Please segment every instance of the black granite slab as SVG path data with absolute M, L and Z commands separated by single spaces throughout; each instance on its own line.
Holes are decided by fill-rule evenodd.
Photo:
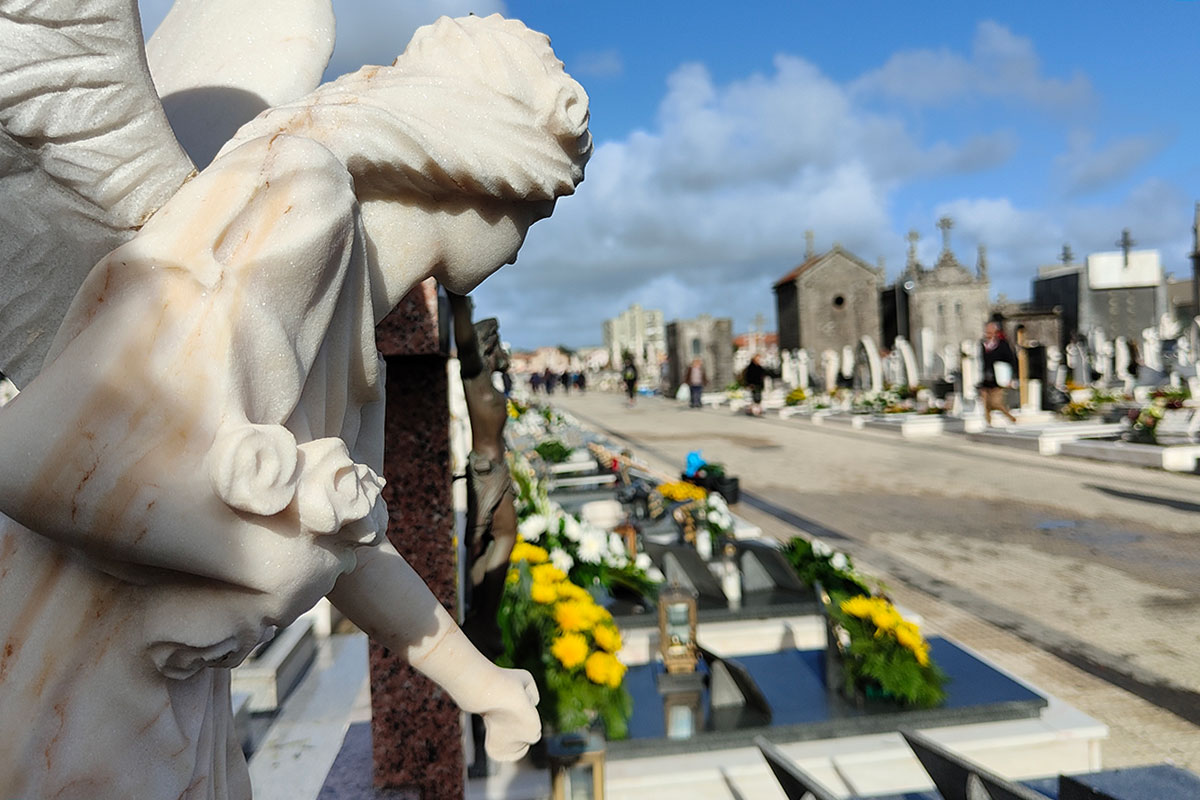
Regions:
M 1058 800 L 1166 800 L 1195 800 L 1200 797 L 1200 776 L 1173 766 L 1158 765 L 1149 767 L 1110 770 L 1079 776 L 1064 777 L 1057 793 Z
M 902 727 L 919 728 L 1037 717 L 1048 701 L 946 640 L 933 637 L 930 641 L 933 657 L 950 678 L 946 703 L 935 709 L 908 709 L 880 703 L 860 709 L 824 687 L 823 650 L 791 651 L 738 656 L 736 660 L 748 670 L 772 709 L 770 725 L 739 727 L 725 724 L 726 714 L 713 714 L 707 692 L 701 701 L 705 714 L 703 729 L 689 740 L 666 739 L 662 702 L 654 684 L 662 666 L 656 663 L 630 667 L 625 683 L 635 702 L 629 738 L 609 743 L 609 758 L 647 757 L 748 745 L 757 734 L 777 743 L 840 737 L 892 731 Z

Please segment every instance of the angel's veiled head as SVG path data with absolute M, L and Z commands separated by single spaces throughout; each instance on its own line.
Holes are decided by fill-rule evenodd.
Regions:
M 282 133 L 311 137 L 331 149 L 352 172 L 359 197 L 478 198 L 508 202 L 551 201 L 574 192 L 592 150 L 586 92 L 564 70 L 550 48 L 548 38 L 525 27 L 521 22 L 496 16 L 446 19 L 418 29 L 405 52 L 389 67 L 365 67 L 321 87 L 295 105 L 271 109 L 243 127 L 223 152 L 248 139 Z

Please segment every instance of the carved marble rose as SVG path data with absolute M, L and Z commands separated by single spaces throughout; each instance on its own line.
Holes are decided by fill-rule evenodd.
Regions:
M 591 149 L 585 94 L 553 55 L 546 37 L 501 17 L 444 19 L 419 31 L 392 67 L 370 67 L 315 88 L 332 41 L 329 2 L 180 0 L 148 48 L 158 54 L 151 79 L 133 0 L 0 0 L 0 365 L 23 389 L 0 413 L 0 714 L 10 724 L 0 742 L 0 795 L 35 798 L 249 798 L 248 774 L 230 724 L 229 673 L 272 626 L 286 625 L 325 595 L 358 625 L 442 685 L 463 708 L 486 717 L 490 754 L 515 759 L 539 736 L 535 689 L 528 673 L 499 669 L 479 655 L 404 560 L 382 538 L 382 382 L 373 326 L 418 282 L 432 276 L 462 293 L 514 258 L 527 230 L 578 184 Z M 176 127 L 255 112 L 199 175 L 173 135 L 154 84 L 169 99 Z M 213 31 L 219 25 L 259 26 L 253 52 L 213 53 L 236 39 Z

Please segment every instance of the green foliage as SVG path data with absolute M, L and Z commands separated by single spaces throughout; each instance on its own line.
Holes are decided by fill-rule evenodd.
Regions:
M 550 439 L 538 444 L 534 449 L 541 458 L 549 463 L 562 463 L 567 461 L 570 457 L 572 451 L 560 441 L 556 439 Z
M 1066 404 L 1060 409 L 1059 413 L 1069 420 L 1078 421 L 1089 419 L 1097 413 L 1095 405 L 1090 401 L 1071 401 Z
M 550 602 L 534 601 L 532 594 L 535 581 L 529 564 L 523 561 L 512 566 L 498 618 L 505 650 L 497 662 L 502 666 L 528 670 L 534 678 L 540 697 L 538 711 L 544 726 L 554 731 L 565 732 L 588 727 L 599 719 L 604 725 L 606 737 L 614 740 L 626 737 L 633 702 L 623 683 L 624 668 L 620 667 L 613 681 L 592 681 L 582 658 L 568 667 L 552 652 L 553 643 L 564 634 L 581 637 L 586 644 L 583 653 L 590 657 L 597 654 L 612 665 L 620 663 L 597 642 L 594 632 L 598 627 L 613 627 L 611 617 L 591 601 L 586 592 L 576 587 L 565 587 L 573 590 Z M 555 619 L 555 608 L 562 602 L 577 604 L 589 612 L 589 623 L 580 630 L 564 631 Z M 542 590 L 554 593 L 554 587 L 563 587 L 564 581 L 542 584 Z
M 1152 392 L 1151 396 L 1154 401 L 1162 400 L 1162 407 L 1169 409 L 1175 409 L 1182 408 L 1185 401 L 1191 398 L 1190 389 L 1186 386 L 1178 387 L 1164 387 L 1156 389 Z
M 836 552 L 818 540 L 812 542 L 800 537 L 793 537 L 784 547 L 783 552 L 801 580 L 810 587 L 819 582 L 828 592 L 850 595 L 869 595 L 870 591 L 863 579 L 855 572 L 851 558 L 847 555 Z
M 869 617 L 863 618 L 842 611 L 844 595 L 834 594 L 828 611 L 832 620 L 850 639 L 844 650 L 843 668 L 845 679 L 844 691 L 852 698 L 858 691 L 868 698 L 889 699 L 910 707 L 927 708 L 940 705 L 946 698 L 944 686 L 948 679 L 944 672 L 928 658 L 928 646 L 916 631 L 916 627 L 902 620 L 894 609 L 881 598 L 871 598 L 872 602 L 891 609 L 885 616 L 881 628 Z M 895 634 L 898 627 L 906 628 L 921 643 L 909 646 L 902 644 Z
M 799 405 L 807 399 L 807 393 L 802 387 L 796 387 L 789 391 L 785 398 L 785 405 L 790 406 L 794 406 Z

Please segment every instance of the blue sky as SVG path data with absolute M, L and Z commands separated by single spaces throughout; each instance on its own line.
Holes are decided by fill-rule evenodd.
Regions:
M 392 60 L 416 25 L 444 14 L 505 12 L 550 35 L 559 57 L 589 92 L 596 152 L 577 195 L 561 201 L 554 217 L 535 226 L 518 261 L 488 280 L 476 293 L 479 312 L 500 316 L 503 336 L 516 346 L 599 343 L 601 321 L 633 302 L 663 309 L 669 319 L 703 312 L 734 317 L 736 330 L 746 330 L 757 311 L 774 320 L 771 283 L 803 258 L 805 229 L 814 230 L 818 250 L 839 242 L 871 263 L 885 257 L 890 278 L 903 266 L 907 230 L 921 233 L 921 259 L 931 263 L 940 247 L 935 221 L 946 212 L 956 219 L 952 243 L 961 260 L 973 267 L 978 243 L 987 245 L 994 292 L 1023 300 L 1037 265 L 1053 262 L 1064 241 L 1079 255 L 1112 248 L 1126 226 L 1140 247 L 1160 249 L 1167 271 L 1188 272 L 1193 204 L 1200 196 L 1200 92 L 1195 88 L 1200 56 L 1200 2 L 1150 3 L 729 3 L 410 0 L 339 0 L 337 44 L 329 74 Z M 163 3 L 143 2 L 148 29 L 165 13 Z

